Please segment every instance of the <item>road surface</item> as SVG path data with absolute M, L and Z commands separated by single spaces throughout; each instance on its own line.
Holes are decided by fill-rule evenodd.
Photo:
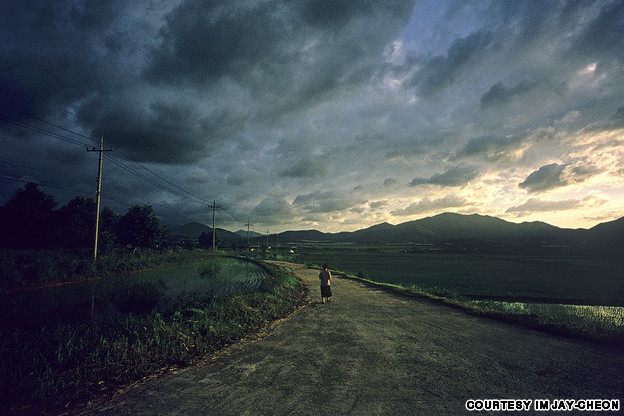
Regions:
M 617 399 L 624 405 L 624 349 L 556 336 L 475 316 L 422 298 L 403 296 L 355 280 L 336 278 L 332 279 L 333 299 L 328 305 L 320 302 L 318 271 L 299 265 L 283 263 L 312 288 L 309 304 L 286 319 L 271 326 L 263 337 L 242 341 L 230 346 L 213 358 L 200 365 L 142 383 L 120 392 L 107 402 L 83 408 L 81 414 L 98 415 L 433 415 L 489 414 L 485 412 L 468 413 L 465 406 L 469 399 Z M 588 414 L 575 412 L 563 414 Z

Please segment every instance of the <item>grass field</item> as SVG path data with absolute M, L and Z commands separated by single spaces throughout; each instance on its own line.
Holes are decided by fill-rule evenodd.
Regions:
M 284 270 L 242 259 L 216 257 L 206 261 L 112 278 L 24 291 L 3 296 L 0 303 L 2 321 L 0 332 L 0 414 L 42 414 L 46 411 L 89 399 L 93 394 L 113 391 L 120 386 L 171 366 L 183 366 L 245 335 L 267 322 L 284 316 L 303 302 L 305 293 L 300 282 Z M 93 320 L 89 317 L 92 303 L 97 311 Z
M 0 326 L 7 327 L 37 328 L 64 323 L 79 323 L 96 319 L 130 313 L 140 314 L 152 311 L 164 312 L 178 302 L 191 300 L 199 296 L 212 296 L 251 291 L 257 289 L 267 276 L 266 271 L 256 263 L 240 259 L 220 257 L 208 260 L 166 267 L 159 269 L 143 271 L 121 276 L 31 289 L 0 295 Z
M 610 260 L 578 257 L 552 257 L 504 255 L 487 255 L 436 253 L 410 253 L 393 249 L 377 250 L 347 250 L 318 248 L 299 251 L 298 261 L 317 265 L 328 263 L 331 269 L 339 270 L 372 280 L 416 288 L 438 295 L 469 298 L 548 303 L 563 303 L 597 305 L 624 306 L 624 261 L 615 259 Z

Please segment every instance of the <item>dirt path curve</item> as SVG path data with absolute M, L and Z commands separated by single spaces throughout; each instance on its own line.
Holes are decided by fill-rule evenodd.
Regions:
M 551 335 L 468 315 L 462 312 L 424 299 L 397 295 L 354 280 L 335 278 L 332 282 L 334 298 L 330 304 L 319 303 L 318 272 L 300 265 L 281 263 L 292 270 L 310 286 L 313 297 L 308 306 L 271 327 L 264 338 L 236 343 L 207 363 L 139 385 L 119 394 L 111 402 L 86 410 L 89 415 L 446 415 L 470 414 L 465 408 L 466 399 L 504 398 L 509 399 L 619 399 L 624 406 L 624 350 Z

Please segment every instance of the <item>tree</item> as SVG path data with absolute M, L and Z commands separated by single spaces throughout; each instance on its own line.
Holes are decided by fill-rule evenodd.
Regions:
M 142 206 L 136 205 L 129 209 L 127 213 L 120 218 L 117 227 L 117 240 L 119 244 L 140 247 L 155 248 L 166 238 L 166 229 L 160 222 L 153 212 L 152 206 L 146 205 Z
M 82 197 L 76 197 L 58 210 L 56 214 L 56 238 L 61 247 L 66 248 L 78 248 L 89 247 L 93 245 L 94 241 L 95 214 L 96 206 L 95 202 L 92 198 L 86 199 Z
M 98 244 L 100 249 L 104 250 L 113 248 L 115 246 L 117 239 L 117 228 L 121 217 L 112 211 L 110 207 L 104 207 L 101 212 L 100 217 Z
M 212 233 L 210 233 L 203 231 L 198 238 L 199 246 L 202 248 L 207 249 L 212 247 Z
M 52 243 L 51 239 L 53 227 L 53 211 L 57 204 L 53 196 L 40 191 L 37 184 L 30 182 L 25 185 L 23 189 L 17 190 L 15 196 L 5 203 L 0 222 L 1 232 L 0 242 L 1 246 L 19 249 L 34 248 L 48 248 Z
M 231 244 L 231 248 L 236 251 L 242 251 L 247 250 L 247 242 L 242 240 L 233 240 Z

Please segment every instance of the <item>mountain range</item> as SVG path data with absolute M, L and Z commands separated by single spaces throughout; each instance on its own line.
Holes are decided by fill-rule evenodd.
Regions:
M 196 222 L 191 222 L 175 228 L 171 229 L 169 233 L 171 238 L 174 240 L 191 239 L 196 239 L 203 233 L 207 233 L 212 236 L 212 228 L 206 225 Z M 220 228 L 216 228 L 216 235 L 220 244 L 230 245 L 234 242 L 240 241 L 242 237 L 236 233 Z
M 315 230 L 288 231 L 268 236 L 271 242 L 276 241 L 282 244 L 290 243 L 321 242 L 384 243 L 405 243 L 417 245 L 438 245 L 460 247 L 464 249 L 471 247 L 497 246 L 512 249 L 520 247 L 556 247 L 585 252 L 624 253 L 624 217 L 614 221 L 603 223 L 589 229 L 573 229 L 561 228 L 537 221 L 533 222 L 513 223 L 494 217 L 475 214 L 469 215 L 450 213 L 443 213 L 434 216 L 395 225 L 384 223 L 352 232 L 325 233 Z M 212 232 L 211 228 L 199 223 L 190 223 L 173 230 L 175 234 L 196 237 L 203 232 Z M 231 232 L 217 228 L 218 239 L 230 242 L 246 238 L 246 231 Z M 255 244 L 265 243 L 266 236 L 255 233 L 255 237 L 250 233 L 251 241 Z

